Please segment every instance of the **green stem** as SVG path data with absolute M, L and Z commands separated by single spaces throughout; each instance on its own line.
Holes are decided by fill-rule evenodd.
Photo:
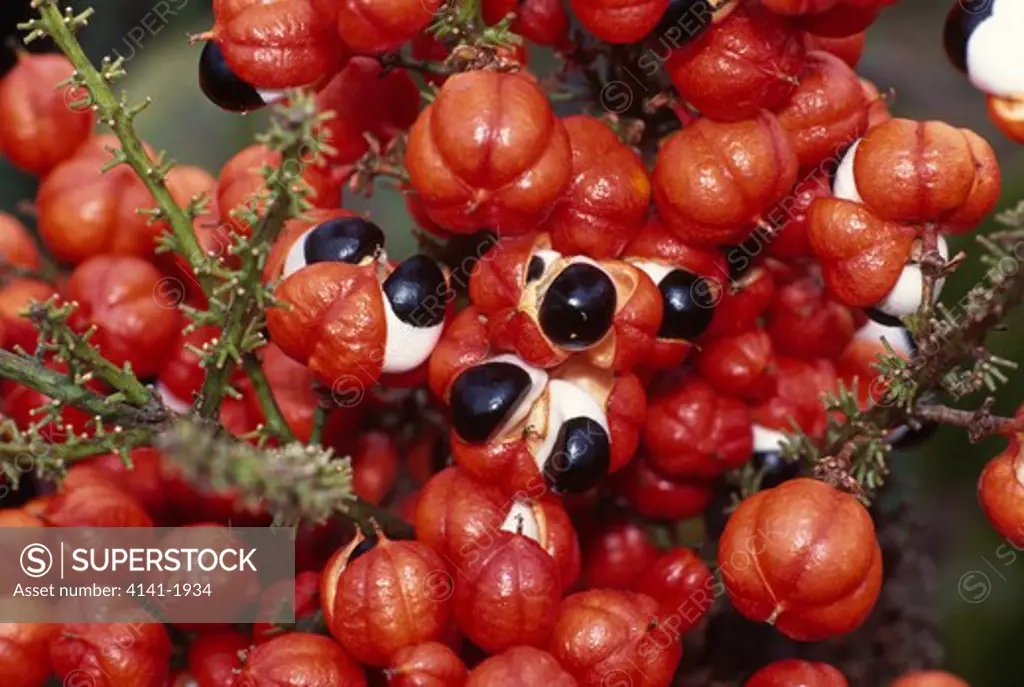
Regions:
M 0 376 L 32 388 L 53 399 L 79 408 L 110 423 L 127 426 L 150 425 L 165 421 L 167 417 L 167 410 L 161 406 L 148 406 L 141 408 L 118 402 L 113 403 L 97 394 L 75 383 L 64 374 L 44 367 L 33 359 L 17 355 L 8 351 L 0 350 Z
M 321 445 L 325 426 L 330 409 L 325 399 L 322 399 L 318 404 L 315 410 L 314 417 L 313 426 L 311 431 L 309 443 L 312 445 Z
M 113 130 L 121 144 L 121 151 L 115 154 L 117 159 L 130 165 L 152 195 L 158 206 L 160 216 L 166 219 L 176 239 L 176 247 L 191 266 L 205 291 L 209 293 L 213 283 L 204 266 L 206 259 L 193 230 L 191 218 L 176 202 L 164 182 L 167 168 L 149 157 L 141 140 L 134 129 L 134 119 L 149 102 L 133 107 L 116 98 L 109 83 L 120 74 L 120 58 L 114 63 L 104 60 L 107 65 L 102 73 L 94 67 L 73 32 L 87 23 L 91 9 L 76 16 L 62 14 L 54 0 L 35 0 L 34 4 L 41 17 L 22 26 L 31 31 L 25 42 L 41 34 L 49 35 L 76 69 L 76 79 L 89 91 L 90 99 L 84 106 L 91 106 L 98 118 Z
M 291 442 L 296 440 L 275 398 L 260 361 L 253 353 L 247 353 L 243 358 L 243 367 L 252 384 L 253 389 L 260 401 L 263 411 L 267 430 L 282 442 Z
M 36 303 L 29 307 L 29 317 L 35 323 L 41 338 L 49 346 L 66 358 L 73 358 L 79 365 L 104 381 L 123 395 L 125 400 L 132 405 L 143 406 L 156 402 L 153 394 L 136 376 L 127 365 L 122 369 L 101 355 L 97 348 L 89 343 L 87 336 L 75 333 L 67 323 L 67 318 L 74 308 L 70 305 L 57 306 L 51 301 L 42 304 Z
M 72 443 L 43 444 L 30 442 L 14 442 L 0 443 L 0 464 L 19 466 L 22 456 L 32 456 L 34 468 L 43 465 L 65 465 L 98 455 L 116 452 L 127 452 L 135 448 L 151 444 L 155 435 L 154 430 L 149 428 L 132 428 Z
M 301 158 L 307 139 L 297 134 L 291 143 L 282 151 L 281 162 L 272 180 L 267 183 L 274 196 L 264 215 L 254 228 L 246 250 L 242 252 L 241 278 L 234 287 L 224 319 L 225 325 L 211 358 L 216 360 L 215 364 L 207 367 L 198 413 L 203 418 L 214 419 L 218 418 L 221 401 L 229 385 L 231 377 L 237 363 L 246 350 L 246 341 L 259 334 L 264 313 L 264 304 L 251 296 L 262 289 L 263 258 L 267 248 L 275 239 L 287 220 L 294 215 L 296 197 L 302 194 L 293 187 L 301 175 L 302 163 Z M 302 124 L 291 122 L 296 127 Z

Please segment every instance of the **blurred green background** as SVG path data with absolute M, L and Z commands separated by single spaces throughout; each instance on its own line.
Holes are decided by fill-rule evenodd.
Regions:
M 1011 662 L 1024 632 L 1024 553 L 1013 552 L 986 524 L 976 502 L 975 483 L 982 466 L 1002 447 L 998 439 L 971 446 L 962 432 L 945 430 L 920 450 L 894 459 L 895 468 L 917 482 L 930 503 L 923 506 L 949 549 L 941 560 L 937 596 L 948 655 L 947 667 L 970 681 L 975 687 L 1019 687 L 1024 681 Z M 224 113 L 204 99 L 195 80 L 199 48 L 188 45 L 187 36 L 211 27 L 209 0 L 170 0 L 162 1 L 93 0 L 96 16 L 81 37 L 94 59 L 114 51 L 127 60 L 128 78 L 122 83 L 136 101 L 149 94 L 156 102 L 138 121 L 142 135 L 154 147 L 167 149 L 175 160 L 204 167 L 215 174 L 222 164 L 264 127 L 264 114 L 238 116 Z M 995 145 L 1003 168 L 1004 188 L 1002 208 L 1024 196 L 1024 149 L 1005 140 L 986 119 L 984 101 L 946 61 L 941 40 L 944 17 L 953 0 L 904 0 L 886 11 L 869 33 L 867 50 L 859 71 L 882 89 L 894 90 L 893 110 L 898 116 L 938 119 L 976 130 Z M 390 234 L 390 253 L 402 255 L 411 248 L 411 223 L 397 194 L 382 190 L 370 201 L 356 198 L 345 203 L 354 209 L 371 209 L 378 223 Z M 0 160 L 0 210 L 15 212 L 19 202 L 33 199 L 35 182 Z M 1008 330 L 991 336 L 994 351 L 1010 358 L 1024 361 L 1024 310 L 1011 319 Z M 946 283 L 945 300 L 953 303 L 964 290 L 980 280 L 984 271 L 975 259 Z M 1023 396 L 1020 373 L 1000 390 L 999 410 L 1010 414 Z M 952 248 L 970 248 L 971 238 L 953 240 Z M 4 0 L 7 6 L 28 0 Z

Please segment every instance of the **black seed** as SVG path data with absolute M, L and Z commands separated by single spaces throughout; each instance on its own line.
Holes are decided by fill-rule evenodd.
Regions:
M 506 362 L 489 362 L 469 368 L 458 376 L 451 388 L 450 399 L 453 427 L 462 439 L 471 443 L 484 443 L 501 427 L 530 389 L 532 381 L 529 374 L 520 366 Z
M 712 24 L 715 11 L 725 5 L 729 0 L 671 0 L 656 28 L 648 35 L 648 39 L 657 39 L 663 44 L 666 50 L 674 49 L 690 42 L 702 35 Z
M 574 493 L 582 493 L 597 485 L 608 472 L 610 465 L 610 440 L 608 434 L 600 424 L 588 417 L 577 417 L 565 421 L 559 431 L 550 456 L 545 460 L 543 473 L 554 489 L 561 492 Z
M 239 78 L 226 63 L 221 50 L 215 41 L 208 41 L 202 51 L 199 63 L 199 80 L 201 89 L 208 99 L 222 109 L 232 112 L 247 112 L 264 107 L 266 103 L 263 98 L 253 86 Z
M 539 313 L 540 326 L 546 336 L 557 345 L 571 349 L 584 349 L 597 343 L 606 335 L 612 325 L 616 304 L 616 291 L 611 279 L 601 268 L 585 263 L 576 263 L 565 268 L 553 281 L 543 297 Z
M 759 451 L 754 453 L 752 460 L 754 468 L 762 472 L 761 489 L 773 488 L 799 475 L 800 467 L 798 462 L 784 460 L 780 451 Z
M 944 29 L 943 41 L 946 53 L 953 66 L 963 72 L 967 73 L 967 45 L 974 32 L 980 24 L 991 16 L 996 0 L 958 0 L 948 14 Z
M 872 320 L 887 327 L 903 327 L 902 321 L 897 317 L 888 314 L 877 308 L 869 308 L 865 310 L 865 314 Z
M 659 282 L 658 287 L 662 295 L 663 315 L 658 337 L 664 339 L 692 341 L 701 335 L 708 327 L 713 319 L 716 300 L 714 291 L 716 287 L 710 280 L 685 270 L 676 270 L 672 271 Z
M 527 278 L 527 283 L 529 283 L 540 279 L 544 272 L 545 266 L 543 259 L 538 256 L 532 256 L 528 265 Z
M 345 217 L 329 220 L 320 224 L 306 236 L 304 248 L 304 256 L 307 265 L 322 262 L 343 262 L 357 265 L 365 258 L 378 256 L 383 249 L 385 237 L 383 231 L 374 223 L 358 217 Z
M 422 255 L 415 255 L 400 263 L 382 284 L 383 291 L 395 314 L 401 321 L 418 328 L 427 328 L 439 325 L 443 322 L 447 305 L 451 299 L 448 285 L 442 270 L 432 259 Z

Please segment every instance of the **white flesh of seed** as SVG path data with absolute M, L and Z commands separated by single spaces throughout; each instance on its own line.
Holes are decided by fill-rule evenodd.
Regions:
M 882 312 L 888 315 L 899 318 L 916 312 L 922 303 L 924 279 L 921 266 L 916 263 L 905 265 L 895 286 L 876 307 Z M 948 246 L 944 238 L 939 235 L 937 246 L 938 251 L 944 259 L 948 259 L 949 255 Z M 933 297 L 933 303 L 938 301 L 945 280 L 941 278 L 935 281 Z
M 854 169 L 855 156 L 860 144 L 863 139 L 858 139 L 848 150 L 839 165 L 837 169 L 833 183 L 833 197 L 859 203 L 864 203 L 856 184 Z
M 397 374 L 407 372 L 414 369 L 427 360 L 439 341 L 445 322 L 426 328 L 415 327 L 400 320 L 394 312 L 390 302 L 381 291 L 381 298 L 384 305 L 386 324 L 385 351 L 382 372 L 389 374 Z
M 534 451 L 534 458 L 539 470 L 543 471 L 545 463 L 552 453 L 556 440 L 564 422 L 577 417 L 588 417 L 601 426 L 610 438 L 608 423 L 604 410 L 596 400 L 580 387 L 566 380 L 552 379 L 549 383 L 549 399 L 547 433 L 539 447 Z
M 996 0 L 990 17 L 979 25 L 967 40 L 966 61 L 969 79 L 974 86 L 985 93 L 1008 98 L 1024 96 L 1024 4 L 1016 0 Z

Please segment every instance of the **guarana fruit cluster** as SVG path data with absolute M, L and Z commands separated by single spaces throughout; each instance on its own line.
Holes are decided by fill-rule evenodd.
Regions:
M 682 638 L 724 593 L 739 612 L 801 642 L 829 639 L 855 630 L 873 609 L 883 576 L 872 518 L 855 497 L 806 476 L 780 457 L 783 434 L 795 425 L 811 438 L 822 438 L 828 418 L 820 397 L 856 380 L 865 406 L 884 393 L 871 366 L 886 342 L 907 357 L 914 343 L 899 321 L 923 304 L 921 256 L 933 248 L 948 256 L 943 235 L 969 231 L 992 210 L 1000 191 L 1000 170 L 991 146 L 971 130 L 893 116 L 877 88 L 855 73 L 867 28 L 891 0 L 772 0 L 698 3 L 663 0 L 571 0 L 571 10 L 587 32 L 606 42 L 648 44 L 693 115 L 647 162 L 599 116 L 558 116 L 520 49 L 518 71 L 475 70 L 438 78 L 436 98 L 421 108 L 418 84 L 402 67 L 383 71 L 376 58 L 410 44 L 414 55 L 443 58 L 449 49 L 425 30 L 444 8 L 438 0 L 213 0 L 214 21 L 199 59 L 199 86 L 220 107 L 241 113 L 281 100 L 291 87 L 315 88 L 332 153 L 303 167 L 314 210 L 287 223 L 266 264 L 264 280 L 278 283 L 261 364 L 292 432 L 309 441 L 322 386 L 335 396 L 321 441 L 353 457 L 355 490 L 365 501 L 393 506 L 415 524 L 415 541 L 359 532 L 345 544 L 334 526 L 307 527 L 299 537 L 299 615 L 322 613 L 329 634 L 198 626 L 175 685 L 233 687 L 364 685 L 379 678 L 397 686 L 670 685 L 682 659 Z M 155 202 L 125 166 L 101 172 L 118 140 L 92 133 L 91 114 L 54 87 L 73 71 L 60 55 L 22 55 L 0 84 L 0 150 L 16 166 L 39 177 L 38 233 L 48 252 L 70 271 L 55 284 L 19 277 L 0 287 L 0 332 L 5 347 L 32 350 L 36 334 L 19 311 L 53 295 L 78 304 L 74 321 L 109 359 L 153 383 L 168 406 L 185 411 L 203 382 L 199 352 L 220 333 L 214 326 L 184 333 L 178 304 L 206 305 L 184 261 L 154 250 L 164 227 L 138 212 Z M 61 492 L 0 515 L 14 526 L 140 526 L 211 522 L 267 523 L 267 514 L 240 506 L 233 494 L 189 485 L 155 449 L 136 449 L 132 471 L 111 455 L 74 466 Z M 168 685 L 171 644 L 165 627 L 153 624 L 117 658 L 102 654 L 118 626 L 4 625 L 0 673 L 27 687 L 75 674 L 109 687 Z M 366 135 L 383 144 L 406 135 L 407 200 L 412 216 L 440 241 L 488 230 L 495 238 L 467 271 L 420 255 L 392 261 L 385 250 L 386 228 L 343 208 L 343 173 L 371 149 Z M 279 154 L 254 144 L 227 162 L 217 175 L 187 165 L 173 168 L 166 182 L 179 204 L 206 192 L 215 202 L 193 226 L 204 250 L 224 256 L 229 234 L 252 229 L 233 213 L 263 186 L 262 167 L 279 163 Z M 724 473 L 750 463 L 760 470 L 762 491 L 740 503 L 720 534 L 716 576 L 693 550 L 657 548 L 637 521 L 685 520 L 707 510 Z M 997 73 L 975 38 L 1020 4 L 998 0 L 983 14 L 952 13 L 946 39 L 1008 133 L 1020 137 L 1014 77 Z M 1024 466 L 1016 440 L 980 478 L 983 508 L 1000 533 L 1024 545 Z M 558 0 L 482 0 L 482 17 L 492 25 L 514 10 L 513 31 L 535 44 L 569 51 L 569 10 Z M 848 684 L 832 666 L 787 659 L 750 675 L 747 687 Z M 413 436 L 397 436 L 378 421 L 425 386 L 447 423 L 419 423 Z M 219 413 L 227 430 L 244 436 L 263 421 L 260 405 L 241 374 Z M 39 269 L 41 256 L 24 226 L 0 214 L 0 250 L 12 266 Z M 6 382 L 2 411 L 26 427 L 45 396 Z M 944 673 L 915 673 L 893 687 L 950 687 L 966 684 Z M 55 437 L 86 431 L 87 416 L 71 408 L 47 430 Z M 671 32 L 684 17 L 698 17 L 698 31 Z M 396 484 L 412 480 L 417 489 L 396 500 Z

